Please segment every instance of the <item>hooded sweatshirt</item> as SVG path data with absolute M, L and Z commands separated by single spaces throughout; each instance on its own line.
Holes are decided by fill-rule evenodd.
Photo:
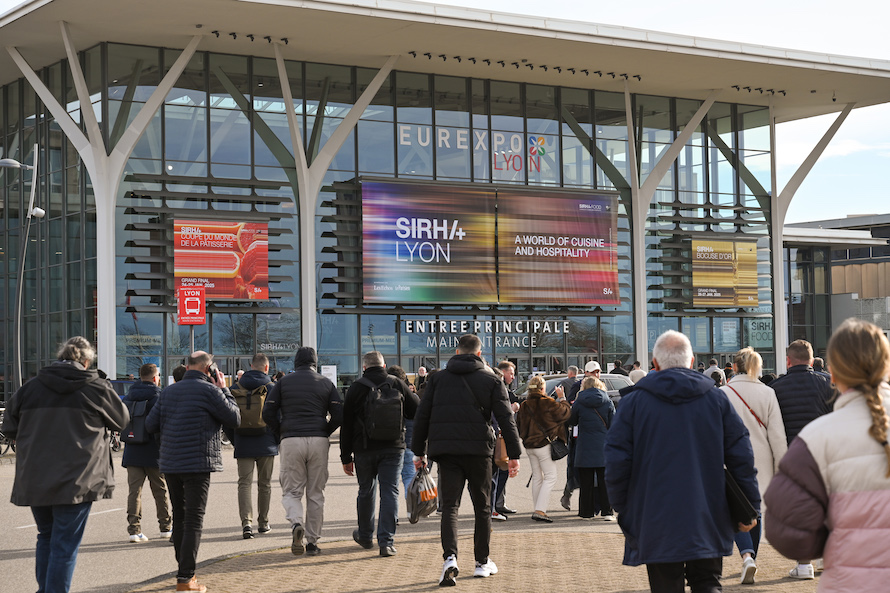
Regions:
M 759 510 L 760 500 L 748 431 L 722 391 L 718 390 L 710 377 L 687 368 L 670 368 L 650 373 L 636 384 L 633 390 L 623 398 L 606 437 L 606 483 L 610 501 L 619 514 L 619 523 L 625 535 L 624 565 L 677 562 L 726 556 L 732 553 L 734 526 L 730 518 L 725 491 L 724 464 L 755 508 Z
M 17 455 L 11 503 L 21 506 L 42 506 L 78 504 L 111 497 L 114 486 L 113 468 L 110 447 L 110 431 L 121 431 L 129 421 L 129 413 L 107 379 L 95 369 L 86 369 L 80 362 L 58 361 L 40 370 L 36 379 L 30 380 L 12 396 L 4 413 L 3 432 L 17 441 Z

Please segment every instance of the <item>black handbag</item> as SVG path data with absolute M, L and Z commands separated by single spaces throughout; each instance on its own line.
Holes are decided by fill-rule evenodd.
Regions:
M 757 518 L 758 514 L 727 468 L 724 468 L 725 472 L 725 489 L 730 515 L 733 525 L 734 530 L 738 532 L 738 524 L 750 524 L 753 520 Z

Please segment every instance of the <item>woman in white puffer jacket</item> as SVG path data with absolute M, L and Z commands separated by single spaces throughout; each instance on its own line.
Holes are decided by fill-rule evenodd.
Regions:
M 762 497 L 779 466 L 779 462 L 787 450 L 786 435 L 779 405 L 774 390 L 759 380 L 763 362 L 761 356 L 748 346 L 737 353 L 733 361 L 733 375 L 727 385 L 721 387 L 748 430 L 754 455 L 758 486 Z M 755 559 L 760 543 L 762 521 L 758 521 L 758 525 L 749 532 L 736 533 L 735 540 L 743 560 L 740 582 L 744 584 L 752 584 L 757 570 Z

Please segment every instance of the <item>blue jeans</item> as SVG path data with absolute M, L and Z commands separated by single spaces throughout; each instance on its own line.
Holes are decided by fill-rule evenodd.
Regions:
M 65 593 L 69 591 L 79 549 L 87 519 L 91 509 L 92 501 L 71 505 L 36 506 L 30 507 L 38 529 L 35 570 L 38 583 L 38 593 Z
M 737 532 L 734 537 L 735 542 L 741 555 L 747 553 L 751 553 L 752 557 L 756 557 L 761 537 L 762 527 L 762 518 L 759 514 L 757 518 L 758 524 L 749 532 Z
M 403 459 L 403 463 L 401 471 L 401 478 L 403 483 L 406 499 L 407 497 L 408 488 L 415 477 L 416 470 L 413 464 L 413 458 L 414 454 L 410 447 L 413 435 L 413 420 L 405 420 L 406 432 L 405 437 L 405 441 L 408 445 L 404 452 Z
M 354 454 L 354 466 L 359 485 L 356 505 L 357 509 L 359 538 L 364 541 L 372 540 L 375 522 L 376 491 L 379 483 L 380 497 L 379 520 L 377 522 L 377 539 L 379 547 L 392 546 L 396 529 L 396 521 L 398 514 L 399 480 L 404 454 L 402 449 L 390 448 L 386 449 L 358 452 Z

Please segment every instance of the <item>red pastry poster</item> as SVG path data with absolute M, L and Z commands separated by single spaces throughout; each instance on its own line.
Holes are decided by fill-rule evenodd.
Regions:
M 174 265 L 175 287 L 204 286 L 207 299 L 243 300 L 268 300 L 268 224 L 261 223 L 183 220 L 175 220 L 174 225 Z

